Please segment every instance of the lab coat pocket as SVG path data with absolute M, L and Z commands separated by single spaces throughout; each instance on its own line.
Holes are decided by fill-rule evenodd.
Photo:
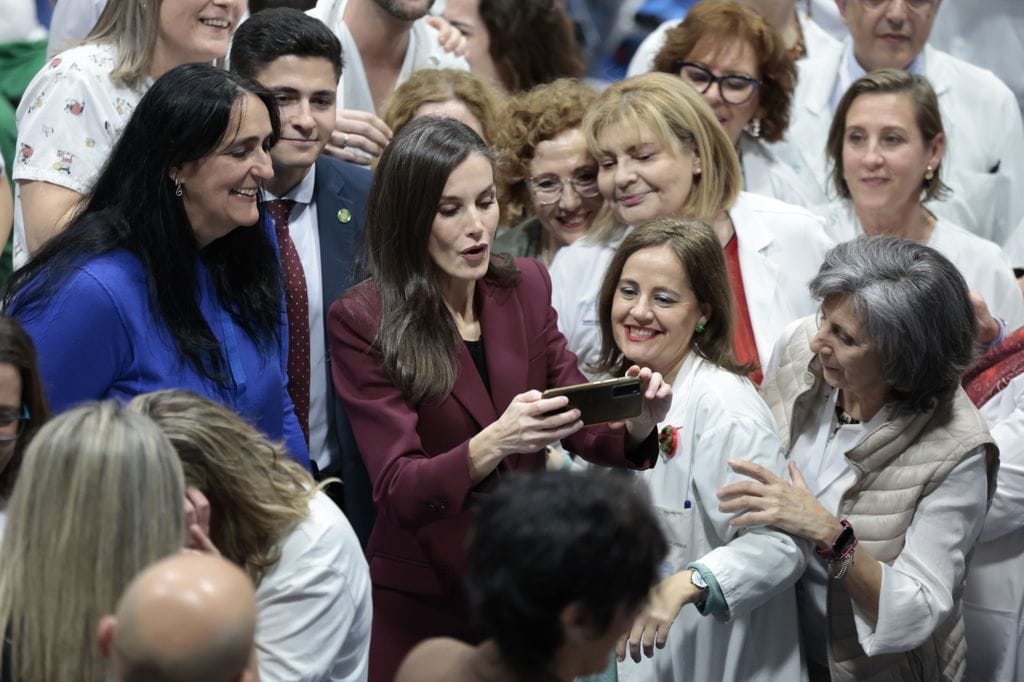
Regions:
M 661 577 L 665 578 L 685 569 L 689 563 L 694 560 L 692 545 L 693 534 L 692 527 L 694 511 L 692 507 L 680 510 L 657 506 L 655 510 L 668 546 L 668 552 L 661 565 Z
M 1011 217 L 1011 188 L 1008 176 L 995 172 L 984 173 L 959 167 L 950 168 L 945 180 L 954 192 L 947 201 L 929 203 L 928 207 L 938 215 L 977 235 L 999 244 L 1005 242 L 1013 225 Z

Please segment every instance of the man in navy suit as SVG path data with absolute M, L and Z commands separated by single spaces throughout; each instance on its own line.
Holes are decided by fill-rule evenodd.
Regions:
M 368 479 L 343 408 L 332 385 L 324 322 L 330 304 L 352 284 L 355 255 L 361 232 L 366 198 L 372 174 L 362 168 L 321 154 L 334 128 L 337 86 L 343 65 L 340 42 L 323 23 L 291 8 L 276 8 L 258 12 L 240 26 L 233 39 L 230 57 L 231 70 L 260 82 L 273 93 L 278 103 L 281 122 L 281 138 L 270 151 L 275 175 L 263 185 L 264 207 L 281 256 L 289 321 L 289 390 L 310 446 L 310 456 L 317 478 L 340 477 L 344 484 L 326 490 L 344 510 L 364 545 L 372 525 L 374 512 Z

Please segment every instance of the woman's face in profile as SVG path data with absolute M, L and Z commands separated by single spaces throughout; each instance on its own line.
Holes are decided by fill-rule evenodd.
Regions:
M 491 162 L 479 153 L 473 152 L 451 172 L 443 190 L 432 225 L 428 243 L 428 252 L 441 274 L 442 287 L 461 282 L 471 282 L 483 278 L 489 268 L 489 254 L 499 217 Z
M 14 365 L 4 362 L 0 362 L 0 474 L 7 467 L 14 453 L 16 441 L 22 423 L 18 418 L 22 413 L 22 383 L 20 371 Z
M 182 184 L 184 207 L 200 248 L 229 233 L 239 226 L 254 225 L 259 219 L 257 200 L 260 187 L 264 181 L 273 177 L 269 148 L 273 130 L 267 108 L 260 99 L 251 93 L 247 93 L 235 103 L 228 125 L 226 138 L 214 152 L 198 160 L 185 164 L 177 175 Z
M 818 319 L 818 330 L 810 344 L 811 351 L 817 354 L 822 366 L 824 379 L 832 387 L 859 395 L 870 395 L 883 390 L 887 392 L 880 354 L 864 329 L 848 298 L 844 296 L 829 296 L 822 304 Z

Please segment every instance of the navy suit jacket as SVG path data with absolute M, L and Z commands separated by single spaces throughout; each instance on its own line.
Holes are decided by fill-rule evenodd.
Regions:
M 366 201 L 373 173 L 362 167 L 322 155 L 316 163 L 316 177 L 313 201 L 317 208 L 317 218 L 320 246 L 325 337 L 327 330 L 327 314 L 333 302 L 354 284 L 354 268 L 361 241 Z M 343 510 L 365 548 L 374 521 L 375 511 L 369 479 L 344 408 L 334 389 L 330 356 L 328 352 L 325 380 L 328 392 L 328 408 L 330 417 L 328 439 L 334 443 L 336 452 L 340 454 L 340 469 L 321 473 L 341 476 L 343 483 Z M 326 337 L 325 348 L 330 348 Z M 348 222 L 342 222 L 350 215 Z
M 353 285 L 356 257 L 361 241 L 366 200 L 373 174 L 359 166 L 321 155 L 315 164 L 316 171 L 313 200 L 316 207 L 322 278 L 322 288 L 325 335 L 327 326 L 326 316 L 333 302 Z M 331 359 L 328 353 L 325 382 L 328 388 L 327 405 L 329 419 L 328 440 L 340 457 L 340 463 L 333 463 L 331 469 L 321 472 L 319 476 L 339 476 L 343 482 L 343 509 L 365 548 L 373 524 L 375 512 L 369 480 L 343 406 L 336 394 L 331 374 Z M 269 227 L 270 234 L 274 236 L 274 229 Z M 325 337 L 325 348 L 329 347 Z

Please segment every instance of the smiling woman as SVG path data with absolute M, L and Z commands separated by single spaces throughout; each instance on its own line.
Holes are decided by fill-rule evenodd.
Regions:
M 17 114 L 18 153 L 10 175 L 18 184 L 15 200 L 14 239 L 14 267 L 19 268 L 49 239 L 66 227 L 92 188 L 135 107 L 154 80 L 181 63 L 211 62 L 226 56 L 232 31 L 244 9 L 243 0 L 164 0 L 160 2 L 140 2 L 136 0 L 109 0 L 91 33 L 82 44 L 56 55 L 35 77 L 26 90 Z
M 537 258 L 549 265 L 558 250 L 582 237 L 603 215 L 604 201 L 597 189 L 597 165 L 587 146 L 581 126 L 586 110 L 596 97 L 596 93 L 587 85 L 575 79 L 561 79 L 539 86 L 528 92 L 510 96 L 504 103 L 499 129 L 494 146 L 500 157 L 498 188 L 506 219 L 520 223 L 498 237 L 495 249 L 515 256 Z
M 498 220 L 492 155 L 481 138 L 466 125 L 451 119 L 422 117 L 400 129 L 382 156 L 367 201 L 365 259 L 368 278 L 331 306 L 328 323 L 334 383 L 342 399 L 371 480 L 378 514 L 367 549 L 373 586 L 374 617 L 370 653 L 370 681 L 391 681 L 403 657 L 419 641 L 435 635 L 479 642 L 466 610 L 462 575 L 466 540 L 479 499 L 493 491 L 510 471 L 544 469 L 544 446 L 559 440 L 584 457 L 607 464 L 642 468 L 657 454 L 653 428 L 668 407 L 672 393 L 659 374 L 635 366 L 630 372 L 640 376 L 645 394 L 644 412 L 617 430 L 603 425 L 583 429 L 578 409 L 567 409 L 566 397 L 542 398 L 541 390 L 584 382 L 555 324 L 546 270 L 534 260 L 513 261 L 490 250 Z
M 57 413 L 84 400 L 131 396 L 160 388 L 186 388 L 234 408 L 273 439 L 286 438 L 291 454 L 306 464 L 306 446 L 286 392 L 281 278 L 274 249 L 265 228 L 258 225 L 257 187 L 272 174 L 268 152 L 280 131 L 274 97 L 257 83 L 208 65 L 194 64 L 175 68 L 156 82 L 137 107 L 80 216 L 10 280 L 4 298 L 7 309 L 25 328 L 37 345 L 44 385 Z
M 598 163 L 597 185 L 614 217 L 558 252 L 551 268 L 559 324 L 584 369 L 595 360 L 600 348 L 599 323 L 595 302 L 603 275 L 618 243 L 636 225 L 662 218 L 701 220 L 713 227 L 725 255 L 734 297 L 736 353 L 743 363 L 767 364 L 773 344 L 787 323 L 815 310 L 804 285 L 829 246 L 820 221 L 805 210 L 767 197 L 741 192 L 742 174 L 734 145 L 699 92 L 679 78 L 662 73 L 651 73 L 624 80 L 603 91 L 589 109 L 582 125 L 590 151 Z
M 639 226 L 624 239 L 607 270 L 599 297 L 602 350 L 599 371 L 614 376 L 631 363 L 646 364 L 672 382 L 675 400 L 661 424 L 661 455 L 656 467 L 639 475 L 648 487 L 670 549 L 647 605 L 634 622 L 620 650 L 620 658 L 628 644 L 634 663 L 620 662 L 620 671 L 637 681 L 706 680 L 802 679 L 805 670 L 799 648 L 793 584 L 804 568 L 806 548 L 787 534 L 767 528 L 739 532 L 729 523 L 738 514 L 721 512 L 713 502 L 718 487 L 742 479 L 728 472 L 727 459 L 738 451 L 780 475 L 785 466 L 771 415 L 734 355 L 732 301 L 726 264 L 717 237 L 707 225 L 694 221 L 663 219 Z M 654 642 L 668 650 L 653 653 Z
M 857 79 L 840 100 L 829 134 L 826 150 L 830 168 L 830 178 L 837 201 L 816 209 L 826 220 L 826 228 L 835 241 L 844 241 L 862 234 L 886 234 L 910 239 L 937 249 L 958 267 L 970 288 L 983 298 L 995 316 L 1001 318 L 1010 331 L 1024 324 L 1024 301 L 1006 255 L 999 246 L 932 213 L 937 204 L 952 193 L 944 181 L 946 174 L 944 157 L 947 141 L 938 99 L 927 78 L 900 70 L 882 69 Z

